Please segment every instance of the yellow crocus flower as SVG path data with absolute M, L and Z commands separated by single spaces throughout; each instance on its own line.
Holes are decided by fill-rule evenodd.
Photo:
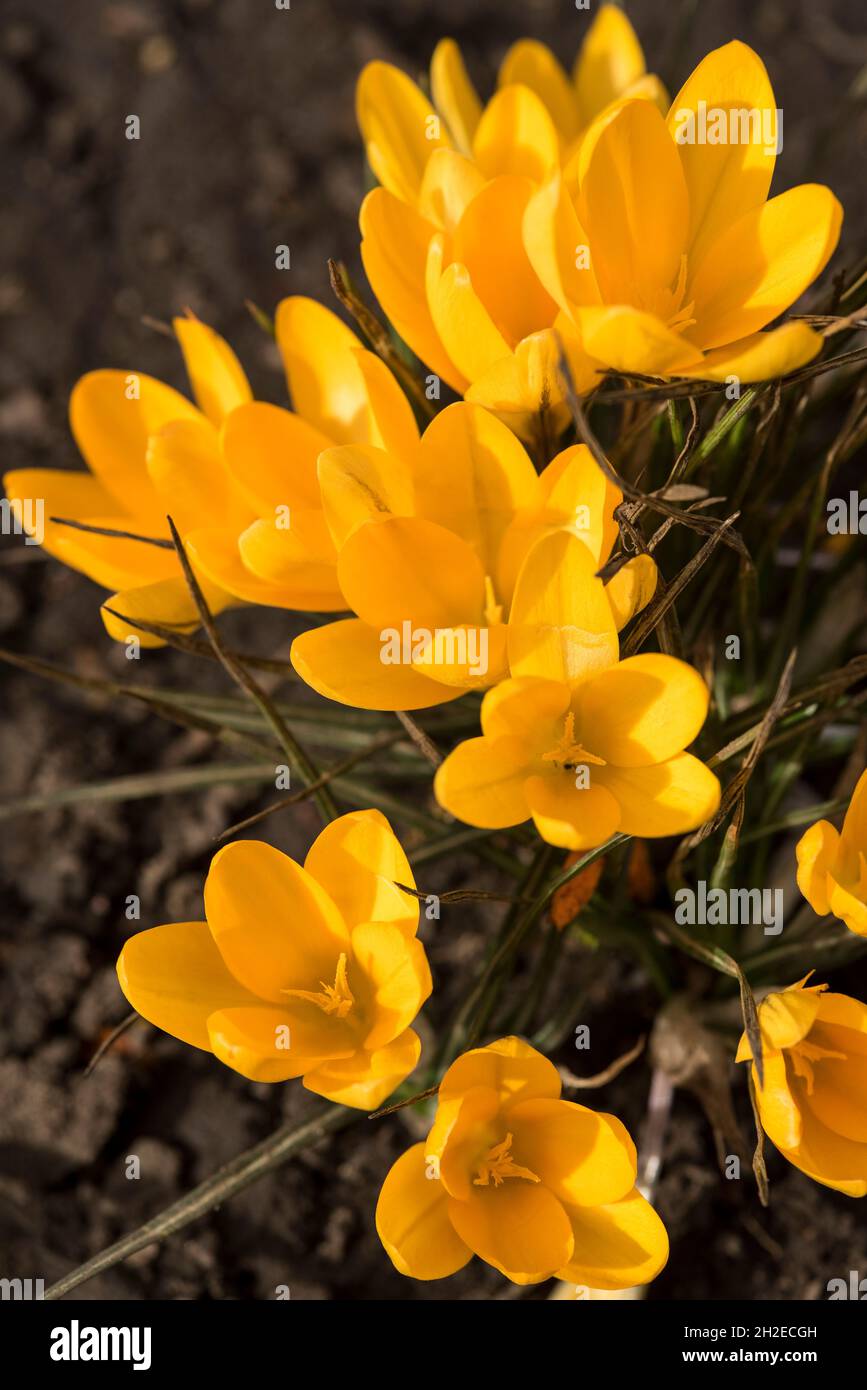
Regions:
M 818 915 L 824 916 L 830 913 L 844 922 L 851 931 L 867 937 L 867 770 L 861 776 L 850 801 L 841 832 L 826 820 L 819 820 L 804 833 L 796 848 L 798 865 L 797 880 L 799 889 Z

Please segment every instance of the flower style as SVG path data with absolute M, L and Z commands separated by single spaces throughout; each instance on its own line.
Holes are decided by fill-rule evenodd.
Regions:
M 761 1086 L 754 1060 L 751 1071 L 761 1123 L 767 1135 L 788 1161 L 819 1183 L 856 1198 L 867 1194 L 867 1005 L 849 996 L 826 992 L 827 985 L 807 986 L 809 975 L 795 985 L 767 997 L 758 1008 L 765 1085 Z M 738 1062 L 753 1059 L 747 1034 L 742 1035 L 736 1058 Z
M 816 913 L 821 916 L 831 913 L 858 935 L 867 936 L 867 813 L 867 770 L 861 776 L 853 794 L 840 832 L 826 820 L 819 820 L 804 833 L 796 848 L 798 865 L 797 880 L 800 890 Z
M 598 565 L 606 560 L 618 532 L 613 513 L 621 498 L 583 445 L 563 450 L 538 477 L 525 450 L 506 426 L 480 407 L 458 402 L 436 415 L 415 451 L 400 457 L 369 446 L 334 448 L 323 453 L 318 464 L 323 507 L 338 554 L 337 576 L 348 606 L 357 615 L 316 628 L 296 638 L 290 654 L 297 673 L 320 694 L 355 707 L 392 710 L 418 709 L 455 699 L 469 689 L 487 688 L 508 674 L 506 637 L 510 602 L 519 565 L 536 539 L 556 528 L 570 529 Z M 653 596 L 656 568 L 648 557 L 637 557 L 621 570 L 607 590 L 621 625 Z
M 389 371 L 333 313 L 311 300 L 293 296 L 277 307 L 276 334 L 296 412 L 255 400 L 235 353 L 217 333 L 194 318 L 176 319 L 174 325 L 197 404 L 145 374 L 111 370 L 90 372 L 75 385 L 70 402 L 71 429 L 91 471 L 86 473 L 44 469 L 19 470 L 5 475 L 6 490 L 22 519 L 32 518 L 39 501 L 44 509 L 44 545 L 50 553 L 115 592 L 102 610 L 107 629 L 116 640 L 125 641 L 138 620 L 164 625 L 195 626 L 197 613 L 169 539 L 166 515 L 171 514 L 214 611 L 238 601 L 315 611 L 336 611 L 345 605 L 336 580 L 335 553 L 321 510 L 315 464 L 320 451 L 337 443 L 386 444 L 398 453 L 418 440 L 412 411 Z M 153 539 L 157 544 L 98 534 L 55 523 L 54 517 Z M 142 645 L 161 645 L 160 639 L 138 630 Z M 108 608 L 132 621 L 119 621 Z
M 382 1102 L 417 1065 L 421 1041 L 410 1026 L 432 988 L 425 950 L 416 937 L 419 904 L 395 887 L 395 881 L 414 887 L 412 872 L 386 818 L 374 809 L 347 813 L 327 826 L 312 845 L 303 867 L 262 841 L 237 841 L 226 846 L 213 858 L 205 887 L 205 921 L 166 924 L 137 934 L 126 943 L 116 966 L 121 987 L 130 1004 L 151 1023 L 184 1042 L 207 1051 L 252 1081 L 276 1082 L 301 1076 L 305 1087 L 343 1105 L 370 1110 Z
M 386 1178 L 376 1209 L 377 1232 L 398 1271 L 418 1280 L 442 1279 L 465 1266 L 474 1253 L 519 1285 L 539 1282 L 551 1276 L 596 1288 L 620 1289 L 649 1282 L 661 1271 L 668 1257 L 668 1238 L 659 1216 L 636 1188 L 636 1155 L 632 1140 L 619 1119 L 561 1099 L 561 1078 L 552 1063 L 521 1039 L 509 1037 L 460 1056 L 447 1071 L 439 1087 L 437 1116 L 426 1141 L 413 1146 L 397 1160 Z
M 381 185 L 368 195 L 361 210 L 362 254 L 368 278 L 388 318 L 422 361 L 468 399 L 501 411 L 518 432 L 528 434 L 531 416 L 545 399 L 556 400 L 556 346 L 550 331 L 559 313 L 556 301 L 534 272 L 522 243 L 522 218 L 535 188 L 562 168 L 569 174 L 576 162 L 583 130 L 614 100 L 628 94 L 658 102 L 665 111 L 668 99 L 657 77 L 647 75 L 641 45 L 621 9 L 603 4 L 577 56 L 571 82 L 548 47 L 527 39 L 512 45 L 500 68 L 498 92 L 483 110 L 454 40 L 445 39 L 435 48 L 430 75 L 434 106 L 407 75 L 386 62 L 368 63 L 359 80 L 356 106 L 369 161 Z
M 709 693 L 699 674 L 683 661 L 648 652 L 621 661 L 615 621 L 602 583 L 594 577 L 594 563 L 587 549 L 569 532 L 556 532 L 540 539 L 527 557 L 517 582 L 508 633 L 508 651 L 512 676 L 485 694 L 481 711 L 482 736 L 460 743 L 437 770 L 434 787 L 438 802 L 460 820 L 479 827 L 504 828 L 532 818 L 541 836 L 549 843 L 572 850 L 597 847 L 616 831 L 644 837 L 665 836 L 694 829 L 715 814 L 721 793 L 718 779 L 696 757 L 683 751 L 698 734 L 707 713 Z
M 768 199 L 778 136 L 775 96 L 760 57 L 739 41 L 711 52 L 690 76 L 665 116 L 655 101 L 622 93 L 596 117 L 565 164 L 552 110 L 566 107 L 558 84 L 536 50 L 505 65 L 510 79 L 477 122 L 471 151 L 452 148 L 449 138 L 429 139 L 431 111 L 409 79 L 380 64 L 362 74 L 358 104 L 371 162 L 384 187 L 370 193 L 361 210 L 362 254 L 370 281 L 392 323 L 422 360 L 468 398 L 495 410 L 522 436 L 530 433 L 535 412 L 547 405 L 563 420 L 555 334 L 559 335 L 580 392 L 598 383 L 600 369 L 743 383 L 784 375 L 816 356 L 823 339 L 802 321 L 764 331 L 821 274 L 837 243 L 843 210 L 828 188 L 809 183 Z M 478 111 L 451 49 L 439 64 L 452 75 L 432 85 L 447 110 Z

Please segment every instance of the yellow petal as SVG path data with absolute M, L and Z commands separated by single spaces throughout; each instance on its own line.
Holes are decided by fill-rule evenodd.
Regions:
M 588 786 L 576 787 L 575 773 L 562 770 L 531 776 L 525 784 L 525 797 L 537 829 L 547 843 L 571 850 L 591 849 L 604 842 L 621 827 L 618 804 L 610 792 L 596 777 L 597 769 L 592 767 Z
M 356 708 L 382 710 L 412 710 L 426 708 L 458 698 L 464 692 L 459 688 L 449 688 L 419 673 L 408 664 L 384 664 L 382 660 L 383 645 L 379 628 L 373 628 L 357 619 L 346 619 L 313 629 L 295 638 L 289 656 L 297 673 L 308 685 L 325 697 Z
M 518 736 L 534 748 L 544 752 L 555 728 L 560 728 L 570 704 L 571 694 L 568 685 L 531 676 L 510 679 L 500 683 L 485 695 L 481 709 L 481 723 L 484 734 L 491 738 L 508 735 Z
M 391 515 L 408 516 L 414 513 L 414 490 L 412 473 L 403 461 L 371 445 L 349 445 L 325 450 L 319 457 L 318 475 L 324 512 L 335 545 L 341 547 L 355 530 L 366 521 L 379 520 Z
M 867 1144 L 850 1140 L 826 1127 L 806 1106 L 803 1112 L 803 1128 L 800 1143 L 795 1147 L 782 1149 L 786 1158 L 816 1181 L 853 1197 L 867 1196 Z M 769 1137 L 776 1143 L 772 1129 L 768 1128 Z
M 423 435 L 415 469 L 416 510 L 420 516 L 448 528 L 472 546 L 481 559 L 486 574 L 494 578 L 503 537 L 515 514 L 532 503 L 537 489 L 537 476 L 529 456 L 511 431 L 487 411 L 470 404 L 456 403 L 437 414 Z
M 185 579 L 179 576 L 116 592 L 107 599 L 100 610 L 107 632 L 115 641 L 125 642 L 132 636 L 137 637 L 142 648 L 157 648 L 165 645 L 162 639 L 137 628 L 136 620 L 188 632 L 200 627 L 200 616 Z M 200 578 L 204 596 L 213 615 L 232 603 L 230 595 Z
M 620 632 L 634 616 L 645 608 L 655 594 L 658 580 L 657 565 L 650 555 L 642 554 L 636 556 L 621 567 L 605 587 L 606 597 L 611 607 L 616 627 Z
M 211 1051 L 206 1021 L 211 1013 L 220 1008 L 254 1005 L 259 1001 L 229 971 L 216 945 L 206 922 L 185 922 L 160 926 L 136 934 L 126 942 L 117 962 L 117 972 L 122 991 L 133 1008 L 156 1027 L 190 1045 Z
M 838 243 L 843 209 L 828 188 L 807 183 L 784 192 L 758 208 L 750 209 L 709 246 L 705 258 L 697 264 L 688 293 L 694 300 L 696 322 L 689 335 L 706 349 L 728 344 L 760 330 L 790 306 L 821 273 Z
M 485 186 L 485 179 L 472 160 L 453 150 L 439 149 L 434 151 L 426 167 L 419 199 L 419 212 L 436 228 L 452 234 L 468 205 Z
M 575 686 L 617 661 L 619 643 L 602 582 L 595 577 L 595 562 L 587 547 L 571 533 L 557 530 L 537 542 L 525 561 L 517 581 L 509 623 L 509 653 L 512 675 L 538 675 Z
M 243 564 L 236 535 L 230 531 L 200 530 L 188 534 L 185 539 L 188 554 L 196 567 L 214 584 L 240 599 L 250 603 L 317 612 L 339 611 L 345 609 L 346 603 L 333 578 L 323 590 L 312 589 L 303 583 L 303 575 L 287 583 L 271 583 L 257 576 Z
M 602 365 L 619 371 L 656 375 L 678 374 L 703 361 L 701 352 L 683 337 L 669 328 L 656 316 L 624 305 L 612 307 L 590 307 L 577 310 L 585 351 Z
M 828 1129 L 844 1138 L 867 1146 L 867 1053 L 854 1053 L 839 1059 L 831 1058 L 823 1060 L 816 1075 L 812 1092 L 808 1091 L 804 1099 L 804 1108 L 810 1112 Z
M 640 767 L 664 762 L 687 747 L 699 733 L 707 714 L 710 693 L 700 675 L 689 665 L 672 657 L 655 653 L 643 653 L 629 658 L 595 676 L 582 687 L 577 701 L 578 737 L 598 756 L 619 767 Z
M 636 1148 L 624 1126 L 614 1117 L 565 1100 L 533 1099 L 512 1107 L 509 1113 L 509 1124 L 514 1133 L 513 1154 L 517 1162 L 533 1171 L 561 1202 L 591 1207 L 618 1201 L 632 1190 L 636 1175 Z
M 173 326 L 181 347 L 194 396 L 202 412 L 215 425 L 220 425 L 225 417 L 238 406 L 252 400 L 252 391 L 238 359 L 224 339 L 207 325 L 191 315 L 185 318 L 178 317 L 173 320 Z
M 861 775 L 853 793 L 845 817 L 841 835 L 844 848 L 858 853 L 867 851 L 867 770 Z
M 505 624 L 497 623 L 489 626 L 465 624 L 452 628 L 440 627 L 425 640 L 422 648 L 412 662 L 414 669 L 448 686 L 455 686 L 465 689 L 485 689 L 508 676 L 507 628 Z
M 347 1059 L 325 1063 L 306 1073 L 303 1078 L 305 1088 L 323 1096 L 336 1104 L 367 1110 L 378 1108 L 410 1074 L 418 1063 L 421 1050 L 420 1038 L 410 1028 L 384 1047 L 372 1052 L 362 1050 Z
M 298 1012 L 287 1008 L 269 1007 L 260 1003 L 257 1007 L 233 1007 L 216 1010 L 207 1019 L 210 1046 L 218 1059 L 252 1081 L 277 1082 L 303 1075 L 309 1068 L 319 1066 L 324 1058 L 352 1055 L 352 1041 L 344 1021 L 311 1008 L 306 1028 Z
M 605 3 L 599 10 L 578 52 L 573 73 L 582 123 L 586 125 L 611 102 L 623 94 L 630 85 L 642 77 L 645 71 L 644 53 L 630 21 L 619 6 Z
M 377 629 L 399 629 L 405 621 L 428 632 L 478 620 L 484 607 L 484 571 L 474 551 L 451 531 L 418 517 L 394 517 L 358 527 L 342 547 L 338 559 L 338 580 L 348 603 L 361 619 Z
M 367 397 L 368 413 L 367 433 L 371 443 L 382 447 L 396 457 L 410 457 L 415 451 L 419 436 L 412 408 L 393 374 L 377 354 L 359 347 L 353 350 L 353 355 L 362 378 Z
M 301 296 L 292 296 L 280 302 L 275 317 L 275 332 L 294 409 L 302 418 L 330 443 L 377 442 L 372 440 L 368 393 L 357 355 L 360 344 L 354 333 L 331 311 L 314 300 Z
M 687 113 L 691 112 L 695 122 L 702 101 L 707 112 L 741 110 L 775 113 L 776 101 L 765 66 L 754 51 L 738 40 L 710 52 L 698 65 L 672 102 L 667 125 L 678 149 L 688 188 L 690 217 L 689 250 L 690 262 L 696 265 L 712 242 L 743 214 L 765 202 L 775 163 L 775 153 L 762 141 L 684 142 L 689 132 Z M 697 124 L 693 134 L 700 134 Z
M 589 1208 L 566 1207 L 574 1233 L 574 1255 L 568 1266 L 557 1272 L 557 1278 L 592 1288 L 617 1290 L 649 1283 L 662 1269 L 668 1260 L 669 1244 L 666 1230 L 656 1211 L 636 1188 L 616 1203 Z
M 415 880 L 405 854 L 386 817 L 376 809 L 352 811 L 335 819 L 320 833 L 307 854 L 304 868 L 324 887 L 338 907 L 350 929 L 363 922 L 391 922 L 409 935 L 415 935 L 419 916 L 418 901 L 395 887 L 396 881 L 415 888 Z
M 367 64 L 360 75 L 356 90 L 356 116 L 365 144 L 368 160 L 380 183 L 389 191 L 407 203 L 414 203 L 418 195 L 427 160 L 435 148 L 449 145 L 448 137 L 439 128 L 441 122 L 418 86 L 402 71 L 390 64 L 375 60 Z
M 318 612 L 324 593 L 329 595 L 328 607 L 333 611 L 345 608 L 345 603 L 337 582 L 333 544 L 321 511 L 312 512 L 294 508 L 291 513 L 291 525 L 286 528 L 279 517 L 256 520 L 238 537 L 238 550 L 244 566 L 256 578 L 282 589 L 287 597 L 291 594 L 293 606 Z
M 426 1156 L 429 1162 L 433 1159 L 438 1160 L 440 1181 L 450 1196 L 466 1201 L 469 1197 L 478 1162 L 480 1150 L 486 1147 L 485 1140 L 491 1132 L 490 1125 L 495 1121 L 501 1107 L 499 1092 L 489 1087 L 479 1085 L 459 1096 L 439 1101 L 435 1119 L 426 1141 Z
M 473 151 L 476 162 L 486 177 L 491 179 L 504 174 L 522 175 L 538 183 L 547 180 L 559 166 L 560 152 L 557 131 L 545 106 L 538 96 L 525 85 L 502 86 L 484 110 L 474 137 Z
M 365 922 L 351 932 L 353 958 L 352 971 L 352 987 L 368 1028 L 363 1040 L 364 1047 L 372 1051 L 391 1043 L 412 1023 L 432 989 L 432 980 L 424 948 L 419 940 L 408 935 L 392 922 Z
M 521 39 L 511 46 L 502 62 L 498 76 L 498 85 L 503 87 L 513 84 L 521 84 L 534 92 L 543 103 L 563 141 L 571 142 L 578 133 L 579 117 L 575 90 L 561 64 L 546 45 L 531 39 Z
M 287 989 L 320 990 L 322 980 L 333 981 L 338 956 L 348 948 L 349 934 L 339 910 L 320 884 L 296 862 L 262 841 L 237 841 L 223 847 L 212 860 L 205 886 L 205 912 L 219 950 L 234 975 L 263 1000 L 284 1003 Z
M 867 936 L 867 903 L 854 892 L 834 880 L 832 875 L 829 879 L 829 910 L 852 931 L 861 936 Z
M 170 515 L 182 536 L 206 522 L 214 526 L 243 527 L 253 519 L 253 513 L 224 467 L 218 432 L 208 420 L 179 419 L 166 424 L 149 439 L 147 454 L 147 472 L 163 503 L 166 514 Z
M 440 1104 L 479 1086 L 496 1090 L 505 1113 L 509 1113 L 512 1106 L 535 1098 L 558 1099 L 561 1091 L 561 1080 L 556 1067 L 532 1046 L 516 1036 L 508 1036 L 481 1048 L 473 1049 L 459 1056 L 447 1070 L 441 1081 L 438 1095 Z
M 788 322 L 768 332 L 759 332 L 707 353 L 699 364 L 678 370 L 678 374 L 695 379 L 727 382 L 732 377 L 743 383 L 774 379 L 786 375 L 814 359 L 823 347 L 824 339 L 803 322 Z
M 237 409 L 225 423 L 222 433 L 222 449 L 227 469 L 258 516 L 274 516 L 278 508 L 299 507 L 316 508 L 321 504 L 316 468 L 319 453 L 331 446 L 329 438 L 299 415 L 268 403 L 256 401 Z
M 443 270 L 443 250 L 441 233 L 431 238 L 425 274 L 428 307 L 441 343 L 462 374 L 462 379 L 471 381 L 481 376 L 511 351 L 510 347 L 475 290 L 467 266 L 454 261 Z
M 468 1201 L 449 1199 L 448 1211 L 453 1226 L 460 1237 L 474 1252 L 514 1282 L 520 1284 L 539 1282 L 570 1260 L 574 1246 L 571 1226 L 561 1203 L 545 1186 L 520 1179 L 503 1181 L 501 1186 L 473 1186 Z
M 388 319 L 400 336 L 426 366 L 459 393 L 464 390 L 467 380 L 448 355 L 439 337 L 426 297 L 426 271 L 429 245 L 436 227 L 384 189 L 374 189 L 365 198 L 360 211 L 360 226 L 362 234 L 361 255 L 368 280 Z
M 667 292 L 678 276 L 686 247 L 689 212 L 686 184 L 678 155 L 659 110 L 645 99 L 622 102 L 612 117 L 602 117 L 581 181 L 580 219 L 590 238 L 593 270 L 603 297 L 609 304 L 628 304 L 667 316 L 681 306 L 669 305 Z
M 454 1273 L 468 1263 L 473 1253 L 455 1232 L 448 1215 L 448 1197 L 438 1180 L 429 1177 L 424 1144 L 420 1143 L 413 1146 L 396 1161 L 385 1179 L 376 1208 L 376 1228 L 385 1250 L 400 1273 L 419 1280 L 439 1279 Z
M 797 876 L 798 887 L 813 909 L 820 917 L 830 912 L 829 893 L 829 873 L 835 866 L 839 852 L 840 839 L 838 831 L 828 821 L 820 820 L 808 829 L 801 838 L 796 848 L 798 865 Z
M 547 184 L 535 191 L 526 204 L 522 226 L 524 246 L 530 263 L 542 285 L 561 310 L 571 314 L 572 306 L 599 303 L 600 295 L 591 259 L 588 238 L 577 216 L 572 199 L 558 171 Z
M 535 189 L 530 178 L 504 175 L 492 179 L 468 205 L 455 231 L 452 250 L 453 260 L 466 266 L 475 292 L 510 349 L 529 334 L 552 325 L 557 313 L 557 306 L 537 277 L 524 248 L 523 229 L 525 211 Z M 497 237 L 491 238 L 491 227 L 497 227 Z
M 431 92 L 437 109 L 445 120 L 456 145 L 465 154 L 471 153 L 473 140 L 483 107 L 469 77 L 458 45 L 453 39 L 445 38 L 437 44 L 432 57 L 430 71 Z
M 496 414 L 523 440 L 538 440 L 540 419 L 544 413 L 546 430 L 549 437 L 556 439 L 568 422 L 568 412 L 564 404 L 558 370 L 559 351 L 555 335 L 560 329 L 558 318 L 554 331 L 547 329 L 530 335 L 517 345 L 515 351 L 492 362 L 465 392 L 465 401 L 482 406 Z M 579 392 L 596 382 L 595 364 L 591 365 L 588 359 L 577 359 L 567 345 L 567 355 Z
M 769 1047 L 776 1050 L 792 1047 L 805 1038 L 810 1031 L 818 1015 L 820 995 L 813 990 L 793 988 L 783 991 L 769 994 L 759 1007 L 759 1021 L 763 1037 Z
M 681 753 L 658 765 L 621 769 L 611 765 L 593 770 L 594 779 L 610 792 L 620 807 L 620 832 L 646 838 L 680 834 L 698 827 L 714 815 L 719 806 L 720 784 L 715 775 L 691 754 Z
M 753 1063 L 752 1074 L 758 1107 L 763 1127 L 771 1141 L 784 1152 L 798 1146 L 802 1136 L 802 1114 L 792 1090 L 791 1081 L 784 1055 L 780 1052 L 763 1047 L 763 1084 L 759 1083 L 757 1071 Z
M 462 741 L 437 769 L 434 780 L 434 792 L 439 804 L 457 818 L 469 824 L 490 829 L 498 829 L 522 823 L 530 816 L 523 786 L 532 766 L 530 750 L 524 740 L 508 734 L 497 738 L 476 738 Z
M 75 384 L 70 400 L 70 424 L 79 449 L 93 472 L 117 501 L 121 510 L 164 524 L 164 510 L 147 475 L 146 454 L 149 436 L 174 419 L 201 419 L 200 414 L 188 400 L 170 387 L 143 373 L 114 370 L 101 370 L 88 373 Z

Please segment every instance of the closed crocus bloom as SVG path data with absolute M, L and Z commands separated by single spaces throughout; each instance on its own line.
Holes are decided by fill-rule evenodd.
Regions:
M 364 69 L 357 88 L 357 113 L 370 164 L 382 186 L 369 194 L 361 208 L 362 255 L 369 280 L 389 320 L 422 361 L 468 399 L 496 410 L 518 433 L 530 434 L 534 415 L 545 402 L 553 406 L 558 421 L 566 421 L 556 374 L 557 346 L 551 330 L 559 325 L 557 300 L 534 271 L 523 244 L 522 222 L 535 189 L 575 162 L 583 128 L 614 99 L 628 93 L 666 103 L 658 79 L 646 77 L 641 47 L 621 10 L 604 5 L 587 34 L 571 81 L 549 48 L 527 39 L 509 49 L 500 71 L 498 92 L 484 109 L 470 81 L 457 45 L 450 38 L 439 43 L 430 66 L 434 106 L 408 76 L 388 63 L 373 62 Z M 579 352 L 571 364 L 582 385 L 591 384 L 592 370 Z
M 849 996 L 827 992 L 827 985 L 807 986 L 808 977 L 782 992 L 770 994 L 758 1007 L 764 1079 L 761 1085 L 754 1061 L 751 1074 L 760 1117 L 765 1133 L 787 1160 L 814 1180 L 855 1198 L 867 1195 L 867 1006 Z M 736 1058 L 739 1063 L 754 1057 L 746 1033 L 741 1038 Z
M 385 817 L 374 809 L 345 814 L 325 828 L 311 847 L 303 867 L 262 841 L 239 841 L 226 846 L 213 859 L 205 886 L 205 921 L 162 925 L 130 938 L 116 965 L 122 990 L 133 1007 L 150 1022 L 180 1040 L 213 1053 L 222 1062 L 254 1081 L 273 1082 L 300 1077 L 307 1088 L 343 1105 L 366 1109 L 379 1105 L 417 1065 L 421 1041 L 410 1026 L 432 988 L 426 953 L 417 938 L 418 903 L 395 887 L 395 881 L 415 886 L 407 860 Z
M 861 775 L 852 797 L 840 832 L 826 820 L 817 821 L 802 837 L 796 848 L 798 865 L 797 878 L 799 889 L 818 915 L 824 916 L 830 913 L 844 922 L 851 931 L 867 937 L 867 770 Z
M 693 667 L 667 655 L 647 653 L 620 660 L 615 616 L 588 549 L 568 532 L 556 532 L 537 541 L 519 573 L 508 632 L 508 654 L 512 676 L 485 694 L 481 712 L 482 736 L 461 743 L 438 768 L 434 785 L 438 802 L 460 820 L 479 827 L 504 828 L 532 818 L 541 836 L 549 843 L 572 850 L 595 848 L 617 831 L 647 838 L 686 832 L 708 820 L 719 807 L 720 782 L 699 759 L 684 751 L 701 729 L 708 707 L 708 688 Z
M 672 103 L 667 119 L 648 101 L 623 98 L 593 123 L 567 176 L 556 169 L 528 201 L 522 221 L 524 245 L 536 275 L 558 307 L 564 338 L 601 368 L 663 376 L 749 382 L 780 376 L 806 363 L 820 350 L 822 339 L 803 322 L 791 322 L 763 332 L 822 272 L 838 242 L 843 210 L 828 188 L 805 184 L 768 199 L 779 135 L 775 98 L 763 63 L 749 47 L 734 41 L 704 58 Z
M 537 1283 L 551 1276 L 596 1288 L 620 1289 L 650 1282 L 666 1264 L 669 1240 L 659 1216 L 636 1188 L 636 1155 L 632 1140 L 619 1119 L 561 1099 L 561 1080 L 554 1065 L 520 1038 L 509 1037 L 460 1056 L 447 1071 L 439 1087 L 437 1116 L 426 1141 L 413 1146 L 394 1164 L 383 1185 L 376 1211 L 376 1227 L 387 1252 L 400 1273 L 419 1280 L 439 1279 L 460 1270 L 476 1254 L 517 1284 Z
M 144 374 L 110 370 L 88 373 L 74 387 L 69 408 L 72 430 L 90 473 L 36 469 L 7 473 L 4 486 L 26 521 L 42 500 L 46 550 L 114 592 L 102 612 L 108 630 L 117 640 L 125 640 L 139 620 L 163 625 L 194 626 L 198 615 L 170 542 L 166 516 L 172 515 L 212 610 L 239 601 L 312 611 L 336 611 L 345 605 L 336 580 L 336 555 L 321 509 L 316 472 L 318 452 L 335 444 L 362 441 L 404 449 L 418 438 L 411 410 L 391 374 L 330 311 L 308 299 L 292 298 L 279 305 L 276 328 L 295 412 L 255 401 L 237 356 L 217 333 L 194 318 L 176 319 L 174 325 L 197 404 L 170 387 Z M 54 523 L 52 517 L 152 538 L 160 544 L 97 534 Z M 142 645 L 160 645 L 159 639 L 138 631 Z
M 295 640 L 290 654 L 297 673 L 320 694 L 355 707 L 389 710 L 419 709 L 453 700 L 468 690 L 488 688 L 508 674 L 507 629 L 516 574 L 526 553 L 540 536 L 565 527 L 587 554 L 591 569 L 606 560 L 618 531 L 612 515 L 622 494 L 608 482 L 584 445 L 565 449 L 539 477 L 521 444 L 504 424 L 482 408 L 459 402 L 443 410 L 428 427 L 417 448 L 401 455 L 368 446 L 331 449 L 320 456 L 319 475 L 324 510 L 338 554 L 337 575 L 347 605 L 357 616 L 312 629 Z M 615 578 L 609 591 L 623 622 L 652 596 L 657 574 L 651 559 L 635 559 Z

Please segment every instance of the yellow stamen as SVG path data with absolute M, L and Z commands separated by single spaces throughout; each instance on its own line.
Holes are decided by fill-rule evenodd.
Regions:
M 598 766 L 606 766 L 606 760 L 587 751 L 580 742 L 576 741 L 574 729 L 575 721 L 574 713 L 570 712 L 566 715 L 564 732 L 555 747 L 542 755 L 542 760 L 555 763 L 558 767 L 571 769 L 583 764 L 590 764 Z
M 497 603 L 492 579 L 485 575 L 485 600 L 484 617 L 487 625 L 492 626 L 502 622 L 503 606 Z
M 337 965 L 334 986 L 329 985 L 321 981 L 322 992 L 293 989 L 283 990 L 285 994 L 306 1000 L 314 1004 L 327 1014 L 343 1018 L 350 1012 L 355 1002 L 354 997 L 348 985 L 347 970 L 347 955 L 341 952 Z
M 502 1141 L 488 1150 L 480 1164 L 477 1175 L 474 1179 L 474 1185 L 489 1185 L 492 1181 L 495 1186 L 499 1186 L 507 1178 L 515 1177 L 538 1183 L 541 1179 L 530 1170 L 515 1163 L 510 1152 L 513 1136 L 509 1132 Z

